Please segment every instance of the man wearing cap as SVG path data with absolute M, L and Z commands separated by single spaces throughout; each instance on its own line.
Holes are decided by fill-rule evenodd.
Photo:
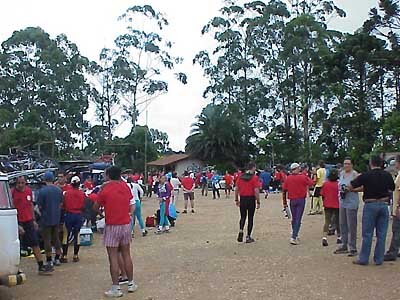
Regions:
M 287 199 L 291 200 L 289 203 L 292 216 L 292 234 L 290 240 L 290 244 L 295 245 L 299 244 L 298 234 L 300 229 L 302 217 L 304 212 L 305 204 L 308 188 L 314 184 L 312 180 L 307 176 L 300 172 L 300 165 L 297 163 L 292 163 L 290 168 L 292 173 L 288 176 L 283 185 L 283 191 L 282 195 L 283 199 L 283 205 L 286 210 L 287 206 Z
M 79 259 L 78 255 L 80 246 L 80 230 L 82 226 L 83 222 L 83 216 L 82 214 L 84 209 L 86 196 L 79 188 L 80 184 L 80 178 L 77 176 L 73 176 L 71 180 L 72 189 L 65 192 L 64 197 L 63 207 L 65 212 L 65 225 L 69 236 L 72 234 L 74 238 L 74 252 L 73 261 L 78 263 Z M 68 242 L 63 245 L 63 256 L 61 262 L 68 262 L 67 258 L 68 252 Z
M 56 250 L 54 262 L 55 267 L 60 265 L 61 247 L 59 236 L 59 226 L 61 214 L 61 208 L 63 197 L 62 190 L 53 183 L 55 179 L 53 172 L 47 171 L 44 175 L 45 186 L 40 189 L 38 195 L 38 200 L 37 202 L 41 213 L 41 217 L 40 221 L 42 229 L 42 234 L 46 255 L 48 265 L 52 265 L 52 245 Z

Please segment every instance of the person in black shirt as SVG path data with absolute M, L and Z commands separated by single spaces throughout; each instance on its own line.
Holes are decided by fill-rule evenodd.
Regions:
M 364 204 L 362 220 L 362 245 L 358 260 L 354 261 L 353 264 L 366 265 L 369 263 L 369 257 L 370 255 L 374 230 L 376 228 L 377 241 L 376 243 L 374 255 L 374 261 L 376 265 L 380 265 L 384 262 L 385 245 L 389 219 L 389 212 L 388 207 L 390 196 L 390 192 L 395 190 L 395 185 L 392 176 L 387 172 L 381 169 L 382 163 L 382 159 L 378 156 L 372 156 L 370 160 L 370 171 L 362 174 L 352 181 L 350 187 L 350 191 L 363 186 L 363 198 Z

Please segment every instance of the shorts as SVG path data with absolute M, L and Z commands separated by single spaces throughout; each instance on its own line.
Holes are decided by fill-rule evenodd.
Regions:
M 52 249 L 51 250 L 52 245 L 56 250 L 61 249 L 61 243 L 59 237 L 59 225 L 52 225 L 50 226 L 43 226 L 41 232 L 44 243 L 45 250 L 47 253 L 51 253 Z
M 186 201 L 190 199 L 191 201 L 194 200 L 194 192 L 189 192 L 191 193 L 184 193 L 184 200 Z
M 65 227 L 66 227 L 68 232 L 74 232 L 78 231 L 79 232 L 83 224 L 83 218 L 81 214 L 72 213 L 68 213 L 68 211 L 65 216 Z
M 21 236 L 21 240 L 23 245 L 27 247 L 34 247 L 39 246 L 39 240 L 37 231 L 34 226 L 34 222 L 33 221 L 30 221 L 26 222 L 20 222 L 19 225 L 23 228 L 25 233 Z
M 103 243 L 105 247 L 117 247 L 125 245 L 129 245 L 131 242 L 131 226 L 130 224 L 118 225 L 108 225 L 107 223 L 104 229 Z
M 315 198 L 321 197 L 321 191 L 322 187 L 315 187 L 313 197 L 317 197 Z

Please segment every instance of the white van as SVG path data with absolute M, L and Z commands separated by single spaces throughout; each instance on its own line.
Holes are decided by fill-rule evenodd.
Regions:
M 13 206 L 11 195 L 8 182 L 8 176 L 0 174 L 0 253 L 0 285 L 10 286 L 9 287 L 21 284 L 26 281 L 26 275 L 19 270 L 20 258 L 20 243 L 18 233 L 17 210 Z

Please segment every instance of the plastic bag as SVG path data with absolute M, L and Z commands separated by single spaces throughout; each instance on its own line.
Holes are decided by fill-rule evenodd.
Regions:
M 173 203 L 170 203 L 169 206 L 169 216 L 175 219 L 177 218 L 177 214 L 175 206 Z

